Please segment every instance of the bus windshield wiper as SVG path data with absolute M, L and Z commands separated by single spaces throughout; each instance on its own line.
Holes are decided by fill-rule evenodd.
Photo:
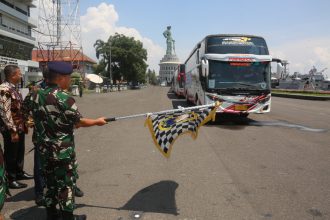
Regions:
M 237 82 L 236 84 L 246 86 L 256 88 L 260 88 L 258 86 L 250 84 Z

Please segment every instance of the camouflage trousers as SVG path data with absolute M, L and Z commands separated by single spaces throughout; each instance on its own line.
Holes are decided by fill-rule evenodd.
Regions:
M 69 162 L 46 162 L 43 172 L 46 180 L 46 186 L 47 190 L 45 196 L 46 207 L 50 207 L 55 206 L 58 204 L 61 210 L 71 212 L 75 209 L 75 203 L 74 188 L 78 177 L 77 170 L 77 165 L 76 160 Z
M 4 204 L 6 197 L 6 195 L 8 191 L 5 173 L 5 169 L 4 162 L 3 153 L 1 147 L 0 145 L 0 212 Z

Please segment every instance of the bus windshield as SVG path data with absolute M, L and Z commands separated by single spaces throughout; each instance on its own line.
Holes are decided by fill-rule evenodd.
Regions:
M 208 84 L 208 88 L 213 89 L 235 89 L 258 90 L 270 90 L 270 62 L 225 62 L 221 61 L 209 60 L 209 69 Z
M 264 39 L 259 37 L 240 37 L 234 36 L 230 37 L 230 36 L 226 37 L 222 36 L 214 36 L 207 38 L 206 51 L 206 53 L 227 54 L 227 53 L 240 54 L 246 54 L 265 55 L 269 55 L 269 52 L 266 43 Z

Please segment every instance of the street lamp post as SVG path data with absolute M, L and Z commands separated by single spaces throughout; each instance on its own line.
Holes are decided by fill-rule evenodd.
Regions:
M 111 65 L 111 41 L 109 41 L 109 76 L 110 86 L 110 90 L 112 90 L 112 81 L 111 83 L 112 79 L 112 73 L 111 68 L 112 70 Z

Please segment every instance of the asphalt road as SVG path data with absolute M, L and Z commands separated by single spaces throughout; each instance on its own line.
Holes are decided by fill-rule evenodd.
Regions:
M 134 219 L 153 220 L 265 220 L 323 220 L 330 219 L 330 101 L 310 101 L 273 97 L 271 113 L 260 115 L 251 115 L 246 119 L 217 117 L 217 121 L 201 128 L 197 140 L 193 140 L 189 135 L 183 135 L 174 144 L 171 157 L 167 159 L 160 154 L 153 144 L 149 131 L 144 125 L 144 118 L 139 118 L 117 121 L 102 127 L 80 128 L 75 132 L 80 178 L 77 185 L 85 192 L 84 198 L 77 198 L 77 208 L 76 213 L 87 214 L 89 220 L 130 220 Z M 170 109 L 179 105 L 185 106 L 185 101 L 177 98 L 164 87 L 149 87 L 143 89 L 101 94 L 87 94 L 82 98 L 76 98 L 80 111 L 85 117 L 112 116 L 121 116 Z M 6 203 L 3 212 L 7 219 L 45 219 L 45 209 L 34 206 L 33 195 L 33 181 L 26 181 L 30 188 L 22 190 L 12 190 L 13 195 Z M 32 172 L 33 161 L 31 153 L 26 155 L 26 170 Z M 30 135 L 26 139 L 27 151 L 32 148 Z

